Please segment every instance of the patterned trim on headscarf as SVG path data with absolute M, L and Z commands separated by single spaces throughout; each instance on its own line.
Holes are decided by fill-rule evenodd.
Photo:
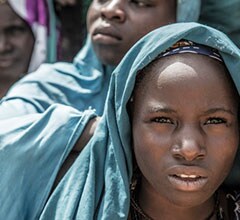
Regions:
M 216 49 L 211 48 L 203 45 L 197 44 L 191 41 L 183 40 L 180 41 L 176 43 L 171 47 L 163 53 L 159 55 L 159 59 L 160 57 L 164 57 L 176 54 L 189 53 L 205 55 L 212 58 L 217 60 L 221 62 L 223 62 L 223 60 L 221 56 Z

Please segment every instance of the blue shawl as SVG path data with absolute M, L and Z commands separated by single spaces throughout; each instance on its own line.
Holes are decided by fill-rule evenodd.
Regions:
M 112 75 L 102 119 L 96 129 L 94 135 L 50 196 L 50 191 L 59 168 L 74 145 L 89 119 L 95 116 L 93 111 L 88 111 L 81 113 L 71 107 L 57 104 L 53 105 L 45 112 L 41 114 L 34 114 L 1 121 L 0 132 L 0 184 L 1 188 L 0 195 L 0 202 L 1 206 L 0 219 L 39 219 L 43 220 L 56 219 L 73 219 L 88 220 L 92 219 L 107 220 L 127 219 L 130 205 L 129 185 L 132 174 L 131 145 L 131 130 L 126 105 L 132 93 L 135 81 L 136 73 L 155 59 L 157 55 L 168 48 L 180 39 L 186 39 L 215 48 L 220 51 L 238 91 L 240 91 L 240 50 L 222 33 L 209 27 L 195 23 L 183 23 L 162 27 L 150 33 L 139 41 L 127 54 Z

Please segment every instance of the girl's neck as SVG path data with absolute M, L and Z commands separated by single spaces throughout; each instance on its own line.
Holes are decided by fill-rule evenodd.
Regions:
M 215 206 L 215 201 L 214 196 L 210 199 L 198 206 L 192 207 L 184 207 L 176 204 L 176 205 L 172 202 L 162 197 L 156 192 L 150 189 L 151 187 L 148 182 L 143 179 L 141 184 L 139 185 L 139 189 L 136 190 L 136 200 L 139 206 L 147 215 L 153 219 L 170 220 L 176 220 L 174 219 L 183 220 L 193 220 L 191 219 L 198 220 L 204 220 L 202 219 L 214 220 L 216 219 L 216 215 L 210 218 L 209 217 L 216 207 Z

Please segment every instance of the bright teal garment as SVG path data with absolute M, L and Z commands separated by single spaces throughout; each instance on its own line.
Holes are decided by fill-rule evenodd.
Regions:
M 1 204 L 0 219 L 23 219 L 60 220 L 58 219 L 70 220 L 75 219 L 84 220 L 99 219 L 97 220 L 127 219 L 130 201 L 129 186 L 132 173 L 131 148 L 131 130 L 126 105 L 131 96 L 135 81 L 136 73 L 156 58 L 158 54 L 164 51 L 180 39 L 186 39 L 218 49 L 224 60 L 239 92 L 240 90 L 240 50 L 222 33 L 209 27 L 194 23 L 182 23 L 160 28 L 147 35 L 134 46 L 115 70 L 112 76 L 101 122 L 96 129 L 93 137 L 49 198 L 50 190 L 57 172 L 89 119 L 94 116 L 93 112 L 89 111 L 82 114 L 78 111 L 70 107 L 61 105 L 53 105 L 44 114 L 34 114 L 1 121 L 0 132 L 1 147 L 0 152 L 0 184 L 1 188 L 0 195 Z
M 21 115 L 44 112 L 48 107 L 55 103 L 67 105 L 83 111 L 89 108 L 96 109 L 96 114 L 102 114 L 104 104 L 113 67 L 104 67 L 97 58 L 93 50 L 89 38 L 85 46 L 76 57 L 73 63 L 65 63 L 61 62 L 53 64 L 44 64 L 35 72 L 28 75 L 16 84 L 10 90 L 8 95 L 2 99 L 0 106 L 0 119 L 5 118 L 9 118 Z
M 201 15 L 199 19 L 199 22 L 203 23 L 222 31 L 225 33 L 240 47 L 240 0 L 218 0 L 220 1 L 212 0 L 202 0 L 201 9 Z
M 114 68 L 115 67 L 103 66 L 96 56 L 92 48 L 90 40 L 88 39 L 86 44 L 76 57 L 73 63 L 58 63 L 51 65 L 43 65 L 35 72 L 27 76 L 15 85 L 2 100 L 0 106 L 0 118 L 6 118 L 33 113 L 40 113 L 45 111 L 52 104 L 57 103 L 71 106 L 81 111 L 90 108 L 95 109 L 98 115 L 102 114 L 110 79 L 111 73 Z M 177 22 L 192 21 L 197 21 L 199 17 L 201 6 L 201 0 L 179 0 L 177 7 Z M 211 21 L 205 23 L 211 23 Z

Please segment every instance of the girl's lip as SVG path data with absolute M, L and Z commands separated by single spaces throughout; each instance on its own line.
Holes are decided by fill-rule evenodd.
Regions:
M 195 191 L 199 191 L 207 184 L 208 180 L 209 179 L 205 177 L 187 178 L 183 178 L 176 175 L 169 175 L 168 178 L 169 181 L 175 189 L 182 191 L 191 192 Z
M 179 166 L 174 166 L 169 169 L 168 170 L 168 179 L 169 181 L 175 189 L 182 191 L 188 191 L 188 192 L 201 190 L 208 182 L 208 176 L 209 176 L 208 172 L 204 169 L 197 166 L 193 166 L 177 165 Z

